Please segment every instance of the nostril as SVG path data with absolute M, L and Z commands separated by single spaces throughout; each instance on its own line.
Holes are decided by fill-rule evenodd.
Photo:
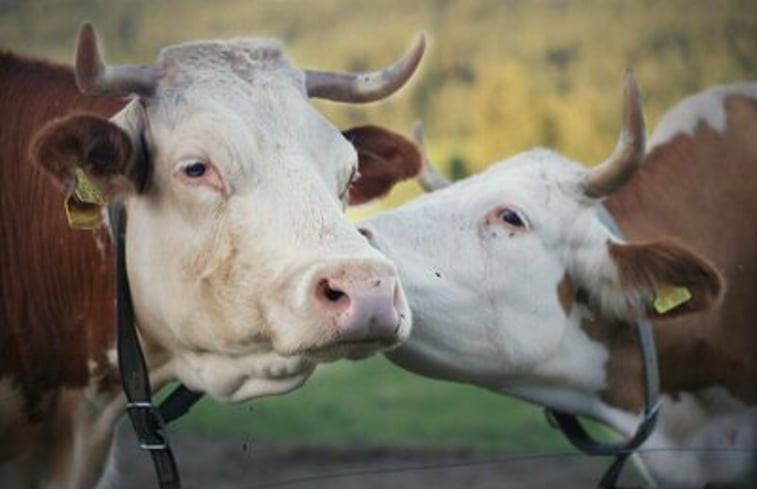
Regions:
M 325 295 L 330 301 L 335 302 L 336 302 L 346 295 L 345 293 L 337 289 L 333 289 L 327 285 L 325 291 Z
M 327 279 L 323 279 L 318 282 L 317 289 L 320 296 L 324 298 L 329 302 L 336 304 L 350 301 L 347 295 L 344 291 L 332 286 Z
M 361 234 L 370 241 L 374 238 L 374 236 L 373 232 L 366 228 L 360 227 L 358 227 L 358 232 Z

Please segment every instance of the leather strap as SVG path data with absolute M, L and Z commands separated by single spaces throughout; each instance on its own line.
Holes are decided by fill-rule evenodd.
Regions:
M 576 448 L 590 455 L 611 455 L 616 458 L 604 474 L 598 485 L 599 489 L 618 489 L 617 482 L 625 462 L 631 454 L 645 442 L 654 429 L 660 407 L 659 394 L 659 372 L 654 338 L 651 325 L 645 321 L 640 321 L 635 324 L 642 359 L 644 380 L 644 403 L 643 418 L 633 436 L 625 442 L 609 443 L 597 441 L 590 436 L 576 416 L 549 408 L 545 408 L 546 416 Z M 613 234 L 619 237 L 624 236 L 612 217 L 604 206 L 599 206 L 599 219 Z
M 135 317 L 126 268 L 125 251 L 125 234 L 126 230 L 125 213 L 122 204 L 119 202 L 112 205 L 109 209 L 111 225 L 115 234 L 116 248 L 117 314 L 117 342 L 118 360 L 122 383 L 127 400 L 127 413 L 137 436 L 140 448 L 149 451 L 153 461 L 160 489 L 181 489 L 180 481 L 176 463 L 165 432 L 165 425 L 184 414 L 202 397 L 201 393 L 192 392 L 182 385 L 178 386 L 164 401 L 159 408 L 153 404 L 148 372 L 135 327 Z
M 590 455 L 615 455 L 615 459 L 603 476 L 598 486 L 602 489 L 617 489 L 617 482 L 625 462 L 629 456 L 645 442 L 654 429 L 660 406 L 658 395 L 659 389 L 659 377 L 654 342 L 650 325 L 645 322 L 639 322 L 636 326 L 643 361 L 645 400 L 643 418 L 633 436 L 624 442 L 612 443 L 598 441 L 591 437 L 576 416 L 549 408 L 545 409 L 548 418 L 561 430 L 564 435 L 576 448 Z

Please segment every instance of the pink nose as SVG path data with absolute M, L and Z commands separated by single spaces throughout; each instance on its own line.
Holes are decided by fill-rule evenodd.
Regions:
M 398 286 L 396 277 L 389 272 L 378 274 L 368 274 L 363 270 L 348 266 L 323 274 L 316 281 L 314 292 L 317 314 L 321 315 L 331 323 L 335 329 L 337 341 L 351 342 L 356 341 L 395 341 L 403 318 L 398 310 Z

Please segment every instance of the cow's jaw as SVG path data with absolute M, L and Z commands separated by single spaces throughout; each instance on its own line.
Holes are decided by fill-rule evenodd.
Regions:
M 284 357 L 270 350 L 236 357 L 225 354 L 210 352 L 197 352 L 185 350 L 175 354 L 172 359 L 171 368 L 175 374 L 188 388 L 206 392 L 222 402 L 238 402 L 257 397 L 285 393 L 302 385 L 315 368 L 316 364 L 300 356 Z

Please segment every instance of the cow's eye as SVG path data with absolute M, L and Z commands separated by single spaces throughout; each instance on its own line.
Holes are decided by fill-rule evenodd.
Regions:
M 499 218 L 506 223 L 514 227 L 521 228 L 526 227 L 524 221 L 518 213 L 512 209 L 506 208 L 499 213 Z
M 194 161 L 189 163 L 183 167 L 183 171 L 185 175 L 191 178 L 199 178 L 204 176 L 207 170 L 207 165 L 200 161 Z
M 183 183 L 195 186 L 207 186 L 226 194 L 231 190 L 226 185 L 217 167 L 209 160 L 202 157 L 195 156 L 180 161 L 175 168 L 174 175 L 180 178 Z

